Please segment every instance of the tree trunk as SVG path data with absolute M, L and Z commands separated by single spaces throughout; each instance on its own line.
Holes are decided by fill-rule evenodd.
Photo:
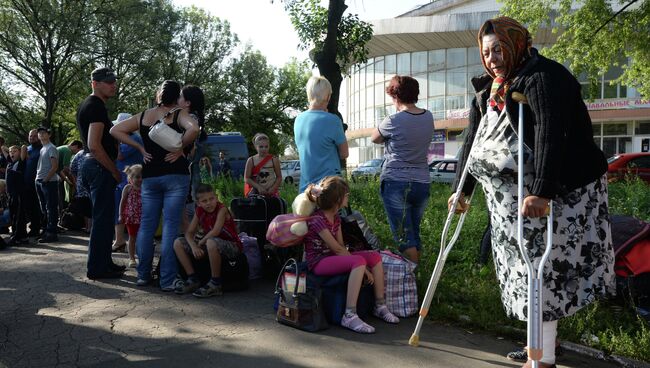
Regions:
M 324 44 L 323 49 L 315 55 L 314 60 L 319 70 L 320 74 L 330 82 L 332 87 L 332 94 L 328 106 L 328 111 L 338 116 L 343 120 L 342 116 L 338 109 L 341 82 L 343 80 L 340 67 L 337 62 L 337 43 L 338 29 L 343 14 L 347 8 L 345 4 L 345 0 L 329 0 L 328 13 L 327 35 Z M 344 130 L 347 130 L 347 124 L 343 123 Z

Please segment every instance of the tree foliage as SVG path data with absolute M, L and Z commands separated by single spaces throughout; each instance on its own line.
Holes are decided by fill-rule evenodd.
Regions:
M 342 72 L 347 70 L 352 64 L 366 61 L 368 53 L 366 45 L 372 36 L 372 28 L 369 23 L 361 21 L 356 14 L 343 15 L 347 7 L 344 0 L 330 0 L 327 8 L 322 7 L 319 0 L 285 0 L 284 4 L 301 42 L 299 48 L 309 50 L 310 58 L 317 66 L 321 75 L 328 79 L 332 86 L 332 95 L 327 110 L 342 117 L 338 110 L 340 87 L 342 80 Z
M 225 127 L 240 131 L 243 135 L 250 138 L 259 132 L 267 134 L 271 141 L 271 152 L 281 154 L 290 142 L 285 138 L 293 136 L 293 128 L 294 112 L 307 107 L 307 102 L 304 87 L 310 74 L 306 63 L 294 60 L 279 69 L 269 65 L 265 57 L 259 52 L 248 46 L 242 55 L 233 62 L 229 83 L 232 94 L 232 109 Z M 254 147 L 249 141 L 249 149 L 254 151 Z
M 575 2 L 567 0 L 503 0 L 502 13 L 517 19 L 526 24 L 533 33 L 541 26 L 550 27 L 554 32 L 559 34 L 557 42 L 543 52 L 553 59 L 569 62 L 573 72 L 577 74 L 586 73 L 594 87 L 601 76 L 612 66 L 621 66 L 624 72 L 621 77 L 615 81 L 637 89 L 643 96 L 650 97 L 650 2 L 641 0 L 618 1 L 610 0 L 583 0 Z M 631 6 L 618 13 L 626 4 Z

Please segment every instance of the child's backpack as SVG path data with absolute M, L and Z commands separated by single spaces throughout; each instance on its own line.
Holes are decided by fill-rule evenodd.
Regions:
M 615 251 L 615 270 L 617 277 L 617 293 L 634 306 L 640 314 L 645 315 L 646 319 L 650 318 L 648 314 L 650 307 L 650 224 L 633 217 L 615 215 L 611 217 L 613 246 Z

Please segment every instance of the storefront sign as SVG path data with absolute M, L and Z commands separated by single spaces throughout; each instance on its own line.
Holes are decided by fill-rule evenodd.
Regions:
M 607 99 L 603 100 L 597 100 L 591 103 L 586 103 L 588 110 L 602 110 L 625 109 L 650 108 L 650 100 L 636 99 L 637 100 L 625 99 Z
M 465 119 L 469 117 L 469 113 L 470 109 L 468 107 L 467 109 L 449 110 L 447 110 L 446 114 L 446 118 L 449 119 Z
M 446 130 L 441 129 L 439 130 L 434 130 L 431 142 L 444 142 L 446 139 Z

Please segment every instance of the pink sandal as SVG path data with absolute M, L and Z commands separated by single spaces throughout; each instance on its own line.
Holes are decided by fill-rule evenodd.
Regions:
M 355 332 L 365 334 L 371 334 L 375 332 L 375 328 L 369 325 L 362 320 L 361 320 L 359 316 L 355 313 L 356 314 L 344 314 L 341 321 L 341 326 L 349 329 Z
M 389 310 L 386 305 L 382 305 L 380 306 L 375 306 L 374 310 L 373 311 L 373 315 L 383 320 L 388 323 L 396 324 L 400 322 L 399 318 L 389 311 Z

